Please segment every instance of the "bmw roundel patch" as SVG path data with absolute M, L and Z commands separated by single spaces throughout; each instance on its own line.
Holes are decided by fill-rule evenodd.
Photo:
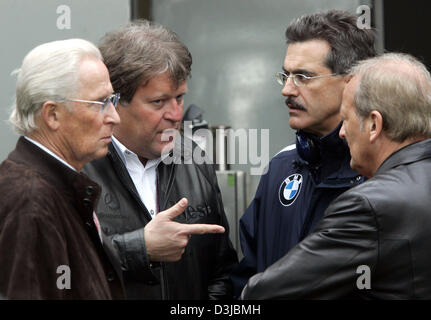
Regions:
M 289 206 L 295 201 L 299 194 L 301 189 L 303 179 L 301 174 L 293 174 L 286 178 L 283 182 L 280 187 L 279 193 L 279 197 L 280 201 L 283 206 Z

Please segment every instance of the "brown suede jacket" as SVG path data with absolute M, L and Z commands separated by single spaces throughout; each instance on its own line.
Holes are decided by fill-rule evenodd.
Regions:
M 23 137 L 18 140 L 16 148 L 0 166 L 0 295 L 8 299 L 120 299 L 124 298 L 122 283 L 115 265 L 115 252 L 111 250 L 109 240 L 102 243 L 93 220 L 93 212 L 101 188 L 86 176 L 71 169 Z

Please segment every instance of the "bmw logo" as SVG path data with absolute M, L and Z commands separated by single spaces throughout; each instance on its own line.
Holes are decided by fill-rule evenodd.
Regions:
M 296 199 L 300 192 L 302 184 L 303 179 L 301 174 L 293 174 L 286 178 L 283 182 L 280 187 L 279 193 L 279 197 L 280 201 L 283 206 L 290 206 Z

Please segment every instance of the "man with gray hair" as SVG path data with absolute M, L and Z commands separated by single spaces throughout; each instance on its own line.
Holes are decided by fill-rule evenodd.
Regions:
M 352 168 L 371 179 L 347 191 L 331 203 L 316 230 L 286 255 L 262 273 L 256 275 L 250 279 L 242 294 L 242 299 L 330 299 L 334 298 L 431 299 L 431 259 L 429 253 L 431 249 L 431 200 L 429 193 L 431 185 L 431 77 L 424 65 L 409 55 L 392 53 L 363 61 L 352 69 L 352 77 L 344 90 L 341 111 L 343 123 L 339 136 L 346 140 L 350 148 Z
M 106 35 L 102 40 L 100 48 L 109 72 L 114 89 L 121 94 L 118 110 L 122 123 L 114 129 L 113 140 L 106 157 L 89 163 L 85 168 L 86 173 L 102 186 L 102 196 L 97 209 L 102 228 L 110 237 L 119 251 L 124 274 L 127 297 L 131 299 L 225 299 L 233 296 L 229 276 L 231 268 L 238 260 L 229 238 L 229 230 L 214 169 L 211 165 L 195 163 L 192 156 L 196 151 L 201 152 L 196 145 L 190 150 L 186 145 L 192 145 L 191 141 L 185 142 L 183 136 L 176 136 L 181 124 L 188 77 L 191 70 L 192 57 L 186 46 L 180 41 L 175 33 L 160 25 L 144 21 L 129 24 Z M 181 196 L 189 200 L 186 211 L 180 215 L 163 216 L 159 211 L 171 207 Z M 227 231 L 223 234 L 204 234 L 209 232 L 214 233 L 213 227 L 204 224 L 222 225 Z
M 93 209 L 100 192 L 99 186 L 80 172 L 85 163 L 106 154 L 114 127 L 120 120 L 115 109 L 119 96 L 113 93 L 108 71 L 97 48 L 89 42 L 80 38 L 46 43 L 38 46 L 27 54 L 18 73 L 16 89 L 16 99 L 10 120 L 16 132 L 21 135 L 14 150 L 0 166 L 0 191 L 1 195 L 0 216 L 0 294 L 9 299 L 110 299 L 124 298 L 120 275 L 116 269 L 115 252 L 108 242 L 102 244 L 103 235 L 100 231 Z

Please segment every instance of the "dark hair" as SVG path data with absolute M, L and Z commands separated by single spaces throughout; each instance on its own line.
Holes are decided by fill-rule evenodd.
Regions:
M 374 47 L 375 37 L 375 31 L 372 29 L 360 29 L 357 25 L 358 16 L 345 11 L 333 10 L 329 11 L 303 16 L 292 22 L 287 28 L 285 33 L 288 44 L 298 42 L 302 42 L 315 39 L 325 40 L 329 43 L 331 50 L 326 59 L 325 64 L 333 72 L 339 74 L 345 74 L 356 62 L 377 55 Z
M 177 86 L 189 76 L 191 71 L 192 57 L 186 46 L 179 40 L 177 35 L 172 31 L 158 24 L 144 20 L 139 20 L 128 24 L 116 30 L 106 34 L 102 39 L 99 48 L 101 52 L 105 63 L 109 71 L 111 82 L 115 91 L 121 93 L 121 101 L 124 103 L 129 103 L 133 97 L 139 85 L 147 83 L 153 77 L 168 71 L 173 82 Z

